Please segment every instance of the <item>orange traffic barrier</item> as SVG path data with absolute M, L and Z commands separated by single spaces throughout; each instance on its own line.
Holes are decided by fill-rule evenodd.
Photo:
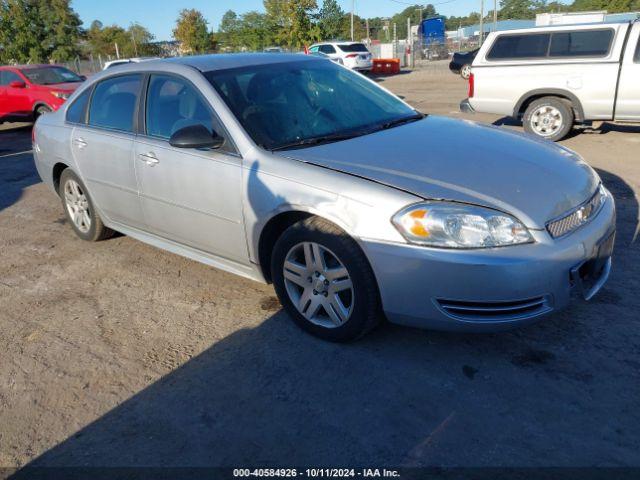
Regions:
M 396 59 L 374 59 L 373 62 L 372 72 L 380 74 L 396 74 L 400 72 L 400 59 L 394 58 Z

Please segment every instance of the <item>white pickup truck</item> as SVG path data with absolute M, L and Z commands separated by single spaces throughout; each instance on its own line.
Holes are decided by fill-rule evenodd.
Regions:
M 525 131 L 555 141 L 565 138 L 574 125 L 590 125 L 595 122 L 610 121 L 629 123 L 640 122 L 640 21 L 540 27 L 491 33 L 479 51 L 472 65 L 472 74 L 469 80 L 469 98 L 461 103 L 461 110 L 500 114 L 522 120 Z

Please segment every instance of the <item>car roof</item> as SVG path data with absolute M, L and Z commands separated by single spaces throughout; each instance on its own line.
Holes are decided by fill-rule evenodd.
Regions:
M 0 69 L 11 69 L 26 70 L 40 68 L 46 68 L 61 67 L 60 65 L 52 64 L 30 64 L 28 65 L 10 65 L 0 66 Z
M 575 27 L 580 27 L 580 29 L 587 29 L 590 27 L 594 29 L 633 24 L 636 21 L 624 20 L 608 20 L 610 21 L 596 22 L 575 23 L 567 24 L 542 25 L 525 28 L 492 32 L 497 35 L 503 35 L 525 33 L 532 33 L 550 30 L 569 30 L 577 28 Z
M 298 54 L 282 53 L 238 53 L 236 54 L 217 54 L 177 57 L 156 61 L 145 62 L 146 65 L 160 64 L 165 62 L 170 63 L 176 63 L 192 67 L 202 72 L 207 72 L 217 70 L 223 70 L 249 66 L 265 65 L 292 62 L 295 61 L 319 61 L 312 56 Z

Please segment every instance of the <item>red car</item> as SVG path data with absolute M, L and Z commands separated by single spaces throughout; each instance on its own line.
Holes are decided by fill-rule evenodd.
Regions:
M 29 65 L 27 66 L 0 66 L 0 123 L 6 121 L 33 121 L 41 114 L 57 110 L 71 94 L 85 79 L 62 66 L 50 65 Z

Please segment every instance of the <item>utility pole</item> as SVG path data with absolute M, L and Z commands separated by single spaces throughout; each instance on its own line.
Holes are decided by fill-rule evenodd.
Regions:
M 352 0 L 351 12 L 350 21 L 350 25 L 351 41 L 354 41 L 354 16 L 355 4 L 355 0 Z
M 137 45 L 136 42 L 133 29 L 132 28 L 131 35 L 132 41 L 133 43 L 135 56 L 138 57 Z
M 117 42 L 115 44 L 116 55 L 117 59 L 120 59 L 119 48 Z
M 493 17 L 494 25 L 493 32 L 497 31 L 498 14 L 497 11 L 497 0 L 494 0 L 494 13 Z
M 370 19 L 366 18 L 366 33 L 367 45 L 370 46 L 371 44 L 369 24 L 369 20 Z
M 483 43 L 484 33 L 483 27 L 484 29 L 484 0 L 481 0 L 480 15 L 480 28 L 479 41 L 480 47 Z

